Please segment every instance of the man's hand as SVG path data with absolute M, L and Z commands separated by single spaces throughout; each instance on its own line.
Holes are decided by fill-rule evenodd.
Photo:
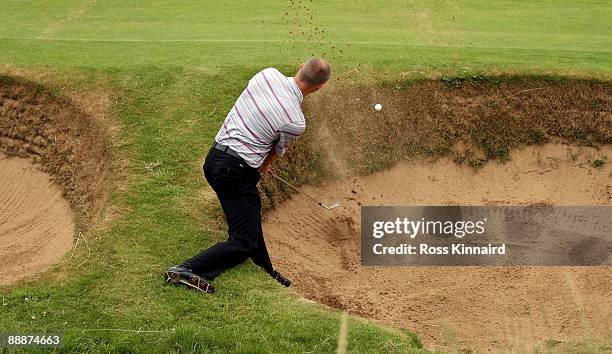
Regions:
M 261 174 L 267 174 L 271 172 L 272 170 L 272 163 L 277 157 L 276 151 L 273 148 L 272 150 L 268 155 L 262 164 L 258 169 Z
M 265 164 L 265 163 L 261 165 L 263 166 L 258 167 L 260 168 L 258 169 L 261 174 L 267 174 L 271 172 L 272 170 L 271 163 Z

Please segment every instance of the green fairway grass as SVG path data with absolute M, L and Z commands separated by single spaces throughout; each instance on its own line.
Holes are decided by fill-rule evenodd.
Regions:
M 197 197 L 205 185 L 201 170 L 202 160 L 228 110 L 254 73 L 272 65 L 289 75 L 308 55 L 326 55 L 339 78 L 350 80 L 488 72 L 530 73 L 605 78 L 612 76 L 611 1 L 424 1 L 204 1 L 2 1 L 0 16 L 0 75 L 19 75 L 41 82 L 54 92 L 106 92 L 112 98 L 107 111 L 110 125 L 119 127 L 109 142 L 115 160 L 111 194 L 102 217 L 64 261 L 34 281 L 1 288 L 0 332 L 32 332 L 63 333 L 65 352 L 280 352 L 335 352 L 341 312 L 302 300 L 299 295 L 280 286 L 250 262 L 225 273 L 214 282 L 218 291 L 213 297 L 162 284 L 162 271 L 225 237 L 223 227 L 218 226 L 220 207 L 207 204 Z M 348 343 L 349 352 L 425 352 L 411 333 L 350 317 Z
M 569 2 L 565 1 L 445 1 L 361 1 L 357 3 L 339 1 L 315 2 L 306 0 L 284 1 L 177 2 L 159 1 L 38 1 L 3 1 L 3 20 L 0 24 L 0 60 L 6 64 L 62 67 L 125 68 L 144 65 L 163 66 L 171 65 L 216 68 L 234 65 L 262 66 L 292 64 L 310 54 L 327 55 L 336 67 L 347 68 L 367 64 L 381 70 L 486 70 L 493 69 L 547 72 L 579 72 L 587 74 L 610 74 L 612 46 L 610 31 L 612 7 L 608 1 Z

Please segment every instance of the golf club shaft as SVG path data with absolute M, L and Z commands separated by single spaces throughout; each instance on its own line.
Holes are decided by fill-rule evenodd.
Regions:
M 270 171 L 270 174 L 277 179 L 293 189 L 299 193 L 301 193 L 303 194 L 310 199 L 320 205 L 322 205 L 321 202 L 317 201 L 314 197 L 311 196 L 307 193 L 303 191 L 302 191 L 295 186 L 290 183 L 274 173 L 275 172 Z

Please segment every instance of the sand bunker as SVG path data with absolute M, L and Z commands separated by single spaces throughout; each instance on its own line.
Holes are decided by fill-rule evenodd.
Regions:
M 528 147 L 512 152 L 510 161 L 505 164 L 490 162 L 477 171 L 468 166 L 458 166 L 445 157 L 436 163 L 404 162 L 386 171 L 320 187 L 303 187 L 307 191 L 328 201 L 339 200 L 344 205 L 330 213 L 297 194 L 267 215 L 264 227 L 271 254 L 276 267 L 289 276 L 297 290 L 307 298 L 389 324 L 404 327 L 416 332 L 429 349 L 462 350 L 509 349 L 521 352 L 548 341 L 564 341 L 575 338 L 602 337 L 612 335 L 612 273 L 609 267 L 360 267 L 359 205 L 521 205 L 539 203 L 555 205 L 612 205 L 612 165 L 609 161 L 597 168 L 593 166 L 595 160 L 612 157 L 612 147 L 598 149 L 549 144 L 542 147 Z
M 0 284 L 10 283 L 45 270 L 58 261 L 72 246 L 75 229 L 73 219 L 73 213 L 68 203 L 62 196 L 62 192 L 59 187 L 52 182 L 49 175 L 37 169 L 29 160 L 21 158 L 8 158 L 0 154 L 0 245 Z
M 86 101 L 75 103 L 82 97 L 68 98 L 47 91 L 39 85 L 25 80 L 0 75 L 0 155 L 0 182 L 0 284 L 6 284 L 27 278 L 46 269 L 61 258 L 70 248 L 75 235 L 75 230 L 84 231 L 104 201 L 106 193 L 106 182 L 110 167 L 110 158 L 105 141 L 107 133 L 91 110 Z

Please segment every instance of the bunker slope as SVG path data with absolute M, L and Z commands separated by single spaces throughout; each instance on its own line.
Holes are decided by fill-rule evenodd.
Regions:
M 52 182 L 49 175 L 37 169 L 28 159 L 9 157 L 0 154 L 0 245 L 0 285 L 14 282 L 45 270 L 55 263 L 71 249 L 75 231 L 73 212 L 68 202 L 63 198 L 61 189 Z
M 301 195 L 295 195 L 266 216 L 264 226 L 268 246 L 275 266 L 292 280 L 294 288 L 307 298 L 388 324 L 407 328 L 417 333 L 428 348 L 446 350 L 470 350 L 482 351 L 490 348 L 517 351 L 529 350 L 545 342 L 610 336 L 612 331 L 612 273 L 609 267 L 360 267 L 360 205 L 523 205 L 536 204 L 565 205 L 612 205 L 612 164 L 609 160 L 597 169 L 592 161 L 612 156 L 612 149 L 609 145 L 599 149 L 552 144 L 542 146 L 531 146 L 512 151 L 511 160 L 504 164 L 489 162 L 479 169 L 457 165 L 445 157 L 434 163 L 419 161 L 403 162 L 388 170 L 365 177 L 358 177 L 320 187 L 304 186 L 304 190 L 326 201 L 340 200 L 343 207 L 330 211 L 324 210 Z

